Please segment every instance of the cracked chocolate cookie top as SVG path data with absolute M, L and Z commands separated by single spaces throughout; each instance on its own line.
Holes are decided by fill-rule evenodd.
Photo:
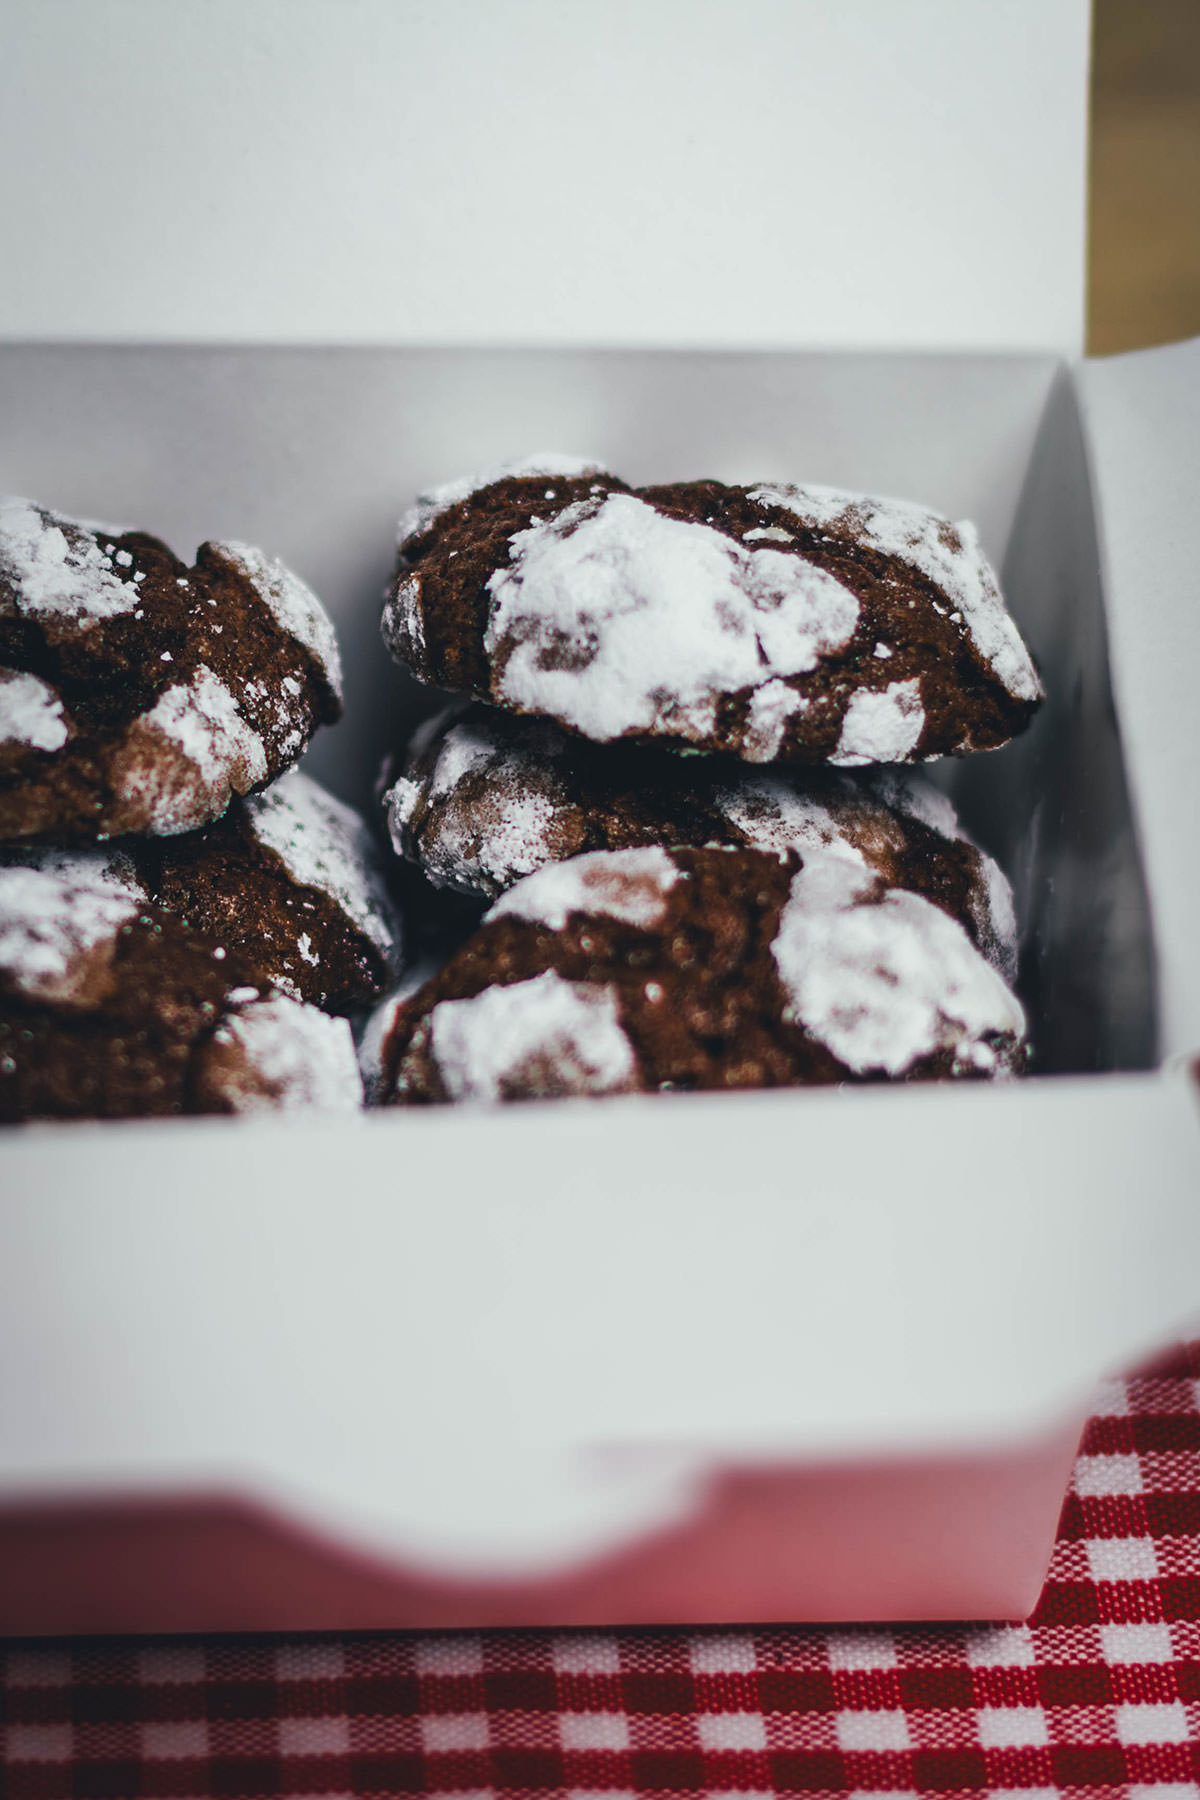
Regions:
M 382 621 L 386 642 L 418 677 L 524 714 L 546 717 L 592 741 L 666 742 L 766 762 L 826 763 L 841 767 L 910 762 L 997 747 L 1026 725 L 1042 696 L 1041 684 L 970 523 L 952 523 L 908 502 L 875 499 L 820 487 L 699 481 L 631 489 L 616 476 L 572 459 L 538 457 L 484 481 L 455 483 L 424 497 L 402 523 L 397 572 Z
M 747 849 L 648 847 L 584 855 L 544 867 L 502 895 L 468 943 L 418 991 L 389 1006 L 373 1046 L 375 1091 L 387 1103 L 505 1099 L 677 1089 L 728 1089 L 890 1078 L 997 1077 L 1023 1066 L 1024 1020 L 1021 1006 L 957 921 L 918 894 L 893 888 L 867 867 L 827 850 L 801 857 Z
M 399 771 L 392 771 L 382 798 L 395 850 L 420 866 L 434 884 L 489 901 L 544 865 L 588 851 L 651 845 L 739 845 L 775 851 L 833 849 L 880 875 L 889 886 L 921 894 L 961 921 L 984 954 L 1010 981 L 1016 974 L 1016 927 L 1010 886 L 998 865 L 965 835 L 949 800 L 919 772 L 901 768 L 864 771 L 854 776 L 828 770 L 754 769 L 729 759 L 687 758 L 651 748 L 591 745 L 545 722 L 524 720 L 477 703 L 449 708 L 419 728 Z
M 340 666 L 332 625 L 316 596 L 282 564 L 243 544 L 206 543 L 190 568 L 149 533 L 70 519 L 14 496 L 0 498 L 0 838 L 88 842 L 128 834 L 177 834 L 206 824 L 222 814 L 232 797 L 262 788 L 297 761 L 316 727 L 340 716 Z
M 123 852 L 30 847 L 0 853 L 0 1120 L 124 1117 L 305 1107 L 353 1111 L 362 1100 L 349 1024 L 272 991 L 252 963 L 152 902 L 132 861 Z
M 284 993 L 334 1012 L 347 1013 L 368 1006 L 382 994 L 400 967 L 403 940 L 400 917 L 388 891 L 381 860 L 365 824 L 356 813 L 299 770 L 289 772 L 262 793 L 233 802 L 219 822 L 179 838 L 127 841 L 122 847 L 134 861 L 149 895 L 166 909 L 250 961 L 262 977 Z

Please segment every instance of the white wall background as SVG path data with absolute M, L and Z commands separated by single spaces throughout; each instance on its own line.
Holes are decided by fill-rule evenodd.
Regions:
M 0 337 L 11 339 L 372 341 L 1079 348 L 1083 335 L 1087 0 L 5 0 L 0 7 Z

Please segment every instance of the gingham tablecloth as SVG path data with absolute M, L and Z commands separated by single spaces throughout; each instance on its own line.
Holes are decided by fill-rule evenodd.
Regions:
M 1200 1344 L 1191 1345 L 1143 1376 L 1107 1388 L 1083 1442 L 1043 1597 L 1031 1624 L 958 1627 L 411 1635 L 226 1639 L 24 1641 L 6 1646 L 0 1791 L 12 1800 L 57 1800 L 61 1796 L 241 1796 L 602 1796 L 757 1794 L 1121 1795 L 1200 1800 Z

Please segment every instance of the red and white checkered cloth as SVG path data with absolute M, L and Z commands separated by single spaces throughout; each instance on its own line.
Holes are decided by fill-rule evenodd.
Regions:
M 1200 1800 L 1200 1343 L 1140 1377 L 1108 1389 L 1084 1439 L 1045 1591 L 1029 1626 L 485 1634 L 24 1642 L 7 1647 L 0 1793 L 12 1800 L 57 1800 L 61 1796 L 243 1796 L 563 1796 L 881 1794 L 1110 1796 Z

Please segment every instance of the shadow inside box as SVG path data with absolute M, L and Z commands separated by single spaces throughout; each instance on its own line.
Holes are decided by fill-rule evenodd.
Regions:
M 1028 466 L 1003 567 L 1003 589 L 1036 652 L 1048 698 L 1027 733 L 998 752 L 952 764 L 945 782 L 968 824 L 1012 879 L 1021 937 L 1021 992 L 1030 1013 L 1034 1073 L 1083 1073 L 1154 1068 L 1157 1054 L 1156 964 L 1151 917 L 1112 690 L 1098 536 L 1077 392 L 1065 367 L 1052 383 Z

